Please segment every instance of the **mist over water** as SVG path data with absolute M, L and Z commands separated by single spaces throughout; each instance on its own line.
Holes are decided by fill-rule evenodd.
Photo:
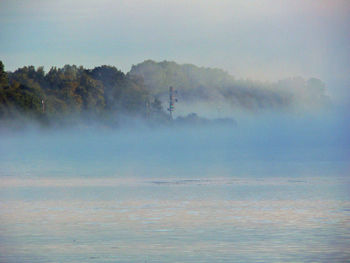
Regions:
M 270 113 L 254 115 L 244 114 L 236 116 L 237 125 L 172 125 L 160 127 L 151 127 L 140 124 L 115 129 L 80 126 L 55 130 L 32 128 L 27 131 L 3 133 L 0 140 L 1 204 L 1 262 L 177 262 L 258 262 L 289 262 L 293 261 L 344 262 L 350 257 L 346 249 L 349 245 L 349 220 L 350 202 L 348 164 L 349 143 L 341 114 L 328 113 L 303 115 Z
M 341 263 L 350 261 L 350 179 L 349 175 L 350 137 L 349 48 L 350 0 L 288 0 L 284 1 L 208 0 L 203 1 L 159 0 L 112 0 L 13 1 L 1 0 L 0 8 L 0 263 L 79 263 L 83 262 L 146 263 L 303 262 Z
M 346 163 L 349 143 L 342 117 L 326 112 L 322 114 L 312 114 L 300 116 L 293 114 L 279 114 L 267 113 L 254 116 L 246 114 L 237 117 L 237 125 L 195 125 L 191 126 L 171 125 L 160 127 L 147 127 L 141 123 L 118 129 L 110 129 L 81 127 L 58 129 L 35 129 L 9 134 L 4 134 L 1 138 L 1 148 L 2 176 L 49 176 L 72 177 L 81 176 L 104 177 L 108 176 L 121 177 L 131 176 L 145 178 L 174 176 L 178 177 L 235 176 L 298 176 L 308 174 L 332 174 L 332 169 L 339 169 Z

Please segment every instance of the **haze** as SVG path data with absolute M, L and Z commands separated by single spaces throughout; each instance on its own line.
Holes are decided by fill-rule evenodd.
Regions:
M 223 68 L 236 77 L 266 80 L 276 80 L 287 77 L 300 76 L 308 78 L 315 77 L 324 80 L 332 96 L 339 98 L 343 96 L 349 85 L 349 44 L 350 4 L 347 0 L 298 1 L 290 0 L 281 2 L 276 0 L 250 1 L 216 1 L 212 0 L 198 1 L 153 0 L 149 1 L 112 1 L 108 0 L 96 1 L 40 1 L 3 0 L 0 4 L 0 56 L 9 71 L 24 65 L 45 66 L 47 70 L 52 66 L 62 66 L 67 63 L 91 67 L 103 64 L 114 65 L 126 72 L 130 70 L 131 65 L 147 59 L 176 61 L 180 63 L 191 63 L 203 66 Z
M 349 123 L 350 51 L 350 0 L 236 0 L 148 0 L 95 0 L 0 0 L 0 262 L 61 262 L 65 263 L 80 262 L 217 262 L 349 262 L 350 232 Z

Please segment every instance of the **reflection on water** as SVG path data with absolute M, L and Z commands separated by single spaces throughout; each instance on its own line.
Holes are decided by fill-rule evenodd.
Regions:
M 350 258 L 350 201 L 344 185 L 349 186 L 349 180 L 345 178 L 330 180 L 323 178 L 306 178 L 295 180 L 288 178 L 251 179 L 243 178 L 228 178 L 186 179 L 182 180 L 174 179 L 158 180 L 101 178 L 51 179 L 44 178 L 28 179 L 3 177 L 1 184 L 1 262 L 238 262 L 344 262 Z

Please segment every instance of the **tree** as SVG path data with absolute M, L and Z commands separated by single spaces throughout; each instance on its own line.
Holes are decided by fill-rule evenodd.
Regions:
M 79 116 L 82 118 L 89 117 L 99 118 L 102 116 L 115 116 L 120 112 L 140 116 L 145 116 L 146 107 L 145 106 L 150 97 L 142 79 L 125 74 L 114 67 L 110 66 L 95 67 L 94 69 L 84 69 L 82 66 L 78 67 L 74 65 L 66 65 L 62 68 L 52 67 L 46 74 L 43 67 L 25 66 L 7 74 L 4 70 L 2 62 L 0 68 L 1 85 L 0 94 L 0 115 L 3 117 L 8 117 L 12 118 L 19 115 L 36 116 L 38 120 L 46 118 L 53 119 L 63 119 L 74 113 L 75 118 Z M 159 115 L 163 111 L 160 100 L 156 99 L 150 105 L 151 110 L 150 114 Z M 45 112 L 43 109 L 42 100 L 45 104 Z
M 5 73 L 4 65 L 2 61 L 0 61 L 0 87 L 4 87 L 8 86 L 8 76 L 6 72 Z

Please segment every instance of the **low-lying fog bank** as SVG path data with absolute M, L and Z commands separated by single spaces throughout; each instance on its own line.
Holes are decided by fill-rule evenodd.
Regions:
M 98 126 L 87 126 L 59 127 L 45 129 L 34 127 L 18 132 L 2 132 L 0 139 L 0 163 L 2 176 L 117 176 L 158 177 L 169 176 L 193 178 L 211 176 L 266 176 L 275 175 L 282 176 L 286 174 L 296 176 L 303 174 L 315 175 L 341 173 L 346 169 L 349 144 L 346 125 L 343 116 L 330 114 L 303 116 L 276 114 L 266 114 L 259 117 L 238 116 L 237 121 L 238 125 L 224 125 L 217 123 L 210 125 L 167 125 L 159 127 L 148 126 L 138 122 L 114 129 Z

